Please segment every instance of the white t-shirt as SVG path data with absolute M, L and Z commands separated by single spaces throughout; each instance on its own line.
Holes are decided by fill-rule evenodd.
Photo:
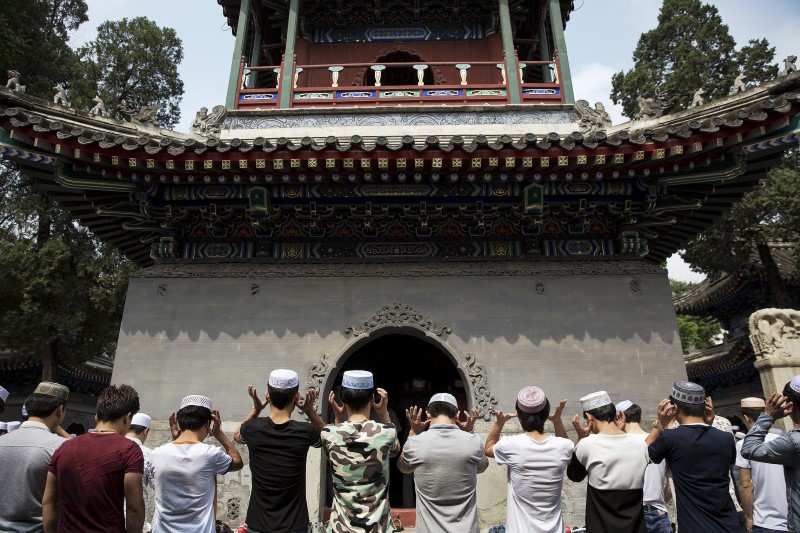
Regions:
M 138 438 L 125 436 L 130 440 L 138 444 L 142 452 L 144 459 L 144 470 L 142 476 L 143 492 L 145 507 L 145 518 L 148 514 L 148 492 L 153 486 L 153 468 L 151 458 L 152 450 L 144 445 Z M 152 526 L 145 520 L 143 527 L 143 533 L 150 533 L 152 530 Z
M 786 487 L 783 466 L 744 459 L 741 455 L 743 441 L 738 441 L 736 445 L 737 454 L 736 465 L 741 468 L 747 468 L 751 470 L 751 476 L 754 487 L 753 510 L 753 525 L 772 530 L 788 531 L 787 522 L 788 507 L 786 493 Z M 774 433 L 768 433 L 764 442 L 768 442 L 778 437 Z
M 155 512 L 152 530 L 161 533 L 215 533 L 215 515 L 214 502 L 216 491 L 216 475 L 226 473 L 233 460 L 220 448 L 202 443 L 190 444 L 178 444 L 168 443 L 152 451 L 151 458 L 155 476 Z
M 502 437 L 493 448 L 496 462 L 508 466 L 507 515 L 507 533 L 563 533 L 564 527 L 561 504 L 561 495 L 564 473 L 572 457 L 574 445 L 570 440 L 550 435 L 544 441 L 537 441 L 525 434 Z
M 664 486 L 667 464 L 667 460 L 660 463 L 651 463 L 646 467 L 644 480 L 643 493 L 643 504 L 652 506 L 664 512 L 668 512 L 668 508 L 665 501 L 664 490 Z M 631 434 L 640 437 L 643 442 L 648 438 L 648 433 L 633 433 Z
M 576 446 L 575 453 L 577 458 L 587 470 L 589 484 L 597 490 L 624 490 L 639 489 L 643 488 L 645 468 L 649 462 L 648 448 L 644 440 L 635 434 L 610 435 L 604 434 L 593 434 L 581 440 Z

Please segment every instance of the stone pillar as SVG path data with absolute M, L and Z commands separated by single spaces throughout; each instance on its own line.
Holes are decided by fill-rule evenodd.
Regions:
M 289 12 L 286 37 L 286 45 L 283 63 L 283 69 L 280 93 L 279 108 L 286 109 L 290 108 L 293 94 L 294 84 L 295 62 L 295 50 L 298 28 L 299 6 L 299 0 L 290 0 L 289 5 Z
M 786 383 L 800 373 L 800 311 L 789 309 L 763 309 L 751 314 L 749 321 L 750 338 L 756 358 L 755 366 L 759 372 L 765 397 L 775 392 L 781 392 Z M 787 430 L 790 423 L 787 418 L 775 425 L 785 424 L 782 429 Z
M 236 37 L 231 66 L 228 92 L 226 100 L 226 109 L 233 110 L 236 104 L 236 98 L 237 90 L 241 84 L 240 71 L 241 60 L 243 53 L 250 11 L 250 0 L 242 0 L 241 2 Z

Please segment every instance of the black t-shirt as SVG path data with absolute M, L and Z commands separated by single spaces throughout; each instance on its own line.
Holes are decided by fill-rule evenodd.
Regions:
M 733 435 L 705 425 L 682 425 L 675 429 L 664 431 L 654 443 L 649 446 L 650 459 L 657 463 L 666 459 L 675 484 L 678 521 L 682 533 L 727 533 L 741 530 L 735 508 L 729 492 L 729 475 L 731 466 L 735 463 L 736 453 Z
M 254 529 L 274 533 L 284 533 L 295 532 L 308 526 L 309 520 L 306 498 L 306 465 L 308 448 L 320 446 L 320 430 L 309 423 L 292 420 L 282 424 L 275 424 L 270 418 L 257 418 L 242 425 L 240 432 L 248 447 L 253 484 L 247 516 L 247 524 Z

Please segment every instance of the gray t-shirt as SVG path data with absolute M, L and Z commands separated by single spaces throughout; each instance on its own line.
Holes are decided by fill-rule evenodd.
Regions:
M 439 424 L 431 426 L 426 432 L 408 439 L 403 449 L 403 459 L 406 467 L 414 470 L 417 498 L 417 511 L 416 532 L 421 533 L 433 532 L 464 533 L 479 533 L 476 500 L 477 472 L 479 467 L 485 460 L 484 446 L 479 437 L 461 430 L 455 425 Z
M 0 531 L 12 531 L 16 533 L 38 533 L 43 531 L 42 518 L 42 502 L 48 471 L 48 466 L 54 453 L 65 440 L 51 432 L 48 427 L 41 423 L 28 421 L 22 424 L 20 428 L 0 438 L 0 479 L 6 488 L 0 500 Z

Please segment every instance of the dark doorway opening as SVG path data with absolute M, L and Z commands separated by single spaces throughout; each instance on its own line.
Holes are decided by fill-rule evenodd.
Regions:
M 427 399 L 436 392 L 451 392 L 467 408 L 468 401 L 466 391 L 455 386 L 463 379 L 450 356 L 437 346 L 420 338 L 408 335 L 391 333 L 387 334 L 367 343 L 353 351 L 339 367 L 332 389 L 336 392 L 340 386 L 343 372 L 349 370 L 368 370 L 374 374 L 376 386 L 387 390 L 389 397 L 390 416 L 398 428 L 401 444 L 405 441 L 404 427 L 407 426 L 403 406 L 409 402 L 414 395 L 412 390 L 413 380 L 426 380 L 425 392 L 417 395 Z M 396 459 L 391 464 L 389 494 L 390 504 L 393 509 L 413 507 L 408 505 L 409 490 L 407 486 L 405 502 L 403 497 L 404 487 L 404 480 L 396 465 Z M 330 507 L 332 495 L 330 476 L 328 472 L 326 505 Z
M 392 63 L 410 63 L 421 64 L 425 62 L 417 55 L 402 51 L 395 51 L 387 54 L 376 59 L 375 63 L 386 65 L 386 69 L 382 73 L 381 82 L 381 86 L 417 86 L 418 82 L 417 71 L 411 66 L 392 66 Z M 371 68 L 367 68 L 364 78 L 365 80 L 365 86 L 375 86 L 375 73 Z M 426 86 L 430 86 L 434 85 L 434 76 L 430 67 L 424 71 L 423 81 Z

